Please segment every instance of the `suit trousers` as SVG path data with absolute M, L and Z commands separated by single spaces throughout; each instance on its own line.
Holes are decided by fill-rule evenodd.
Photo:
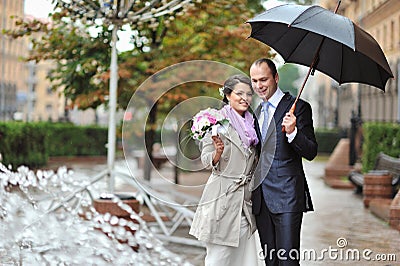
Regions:
M 303 213 L 301 212 L 277 213 L 271 213 L 265 203 L 264 198 L 261 199 L 261 209 L 259 215 L 256 215 L 256 222 L 262 246 L 264 252 L 265 262 L 267 266 L 286 266 L 299 265 L 300 255 L 300 235 Z

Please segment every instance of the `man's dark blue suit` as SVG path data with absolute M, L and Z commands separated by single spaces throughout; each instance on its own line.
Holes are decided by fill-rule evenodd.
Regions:
M 273 118 L 269 126 L 265 141 L 257 147 L 260 154 L 259 162 L 255 171 L 254 178 L 262 183 L 253 191 L 252 197 L 253 211 L 256 217 L 257 225 L 263 248 L 267 248 L 265 256 L 267 265 L 299 265 L 298 259 L 291 259 L 300 248 L 300 234 L 303 212 L 312 211 L 313 206 L 301 159 L 313 160 L 317 154 L 317 144 L 314 132 L 311 106 L 303 100 L 298 101 L 295 110 L 297 133 L 293 141 L 289 143 L 285 132 L 282 132 L 282 123 L 284 115 L 290 110 L 295 98 L 286 92 L 276 108 Z M 260 126 L 256 121 L 255 126 L 259 139 L 261 139 Z M 287 252 L 281 252 L 281 260 L 277 256 L 279 249 L 283 249 Z M 260 115 L 261 107 L 259 106 L 255 112 L 256 116 Z

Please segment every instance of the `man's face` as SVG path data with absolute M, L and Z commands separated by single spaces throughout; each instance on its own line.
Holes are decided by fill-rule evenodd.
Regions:
M 279 77 L 277 73 L 274 77 L 267 63 L 262 63 L 258 65 L 252 65 L 250 69 L 250 75 L 252 83 L 253 88 L 260 98 L 261 98 L 265 101 L 270 99 L 270 97 L 274 94 L 277 89 Z

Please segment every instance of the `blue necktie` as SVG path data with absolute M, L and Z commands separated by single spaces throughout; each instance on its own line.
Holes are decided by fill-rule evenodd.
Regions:
M 262 125 L 262 129 L 261 134 L 262 132 L 262 138 L 264 142 L 266 135 L 268 128 L 269 115 L 268 110 L 270 103 L 267 101 L 262 103 L 262 108 L 264 116 L 263 124 Z

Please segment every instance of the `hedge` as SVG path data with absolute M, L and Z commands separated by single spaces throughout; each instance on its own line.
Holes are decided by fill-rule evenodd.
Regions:
M 34 123 L 0 122 L 0 152 L 3 158 L 2 163 L 6 165 L 10 165 L 14 166 L 25 165 L 31 167 L 37 167 L 45 165 L 48 159 L 47 140 L 48 140 L 45 128 L 40 124 Z
M 346 137 L 346 133 L 339 129 L 333 129 L 317 128 L 315 132 L 316 139 L 318 144 L 318 153 L 325 153 L 329 154 L 332 153 L 337 144 L 341 138 Z
M 384 152 L 384 153 L 393 157 L 400 157 L 400 124 L 377 122 L 367 122 L 363 124 L 363 132 L 364 138 L 362 159 L 362 169 L 364 173 L 374 168 L 376 158 L 379 152 Z
M 106 155 L 107 151 L 106 147 L 107 139 L 107 128 L 105 128 L 94 126 L 77 126 L 69 124 L 59 123 L 52 124 L 50 123 L 46 125 L 48 137 L 48 148 L 49 156 L 83 156 Z
M 0 152 L 3 158 L 2 163 L 6 165 L 11 165 L 14 167 L 21 165 L 25 165 L 32 168 L 42 167 L 47 164 L 49 156 L 83 156 L 106 155 L 107 151 L 105 146 L 107 142 L 107 128 L 95 126 L 76 126 L 72 124 L 58 123 L 46 123 L 42 122 L 36 123 L 8 122 L 0 122 Z

